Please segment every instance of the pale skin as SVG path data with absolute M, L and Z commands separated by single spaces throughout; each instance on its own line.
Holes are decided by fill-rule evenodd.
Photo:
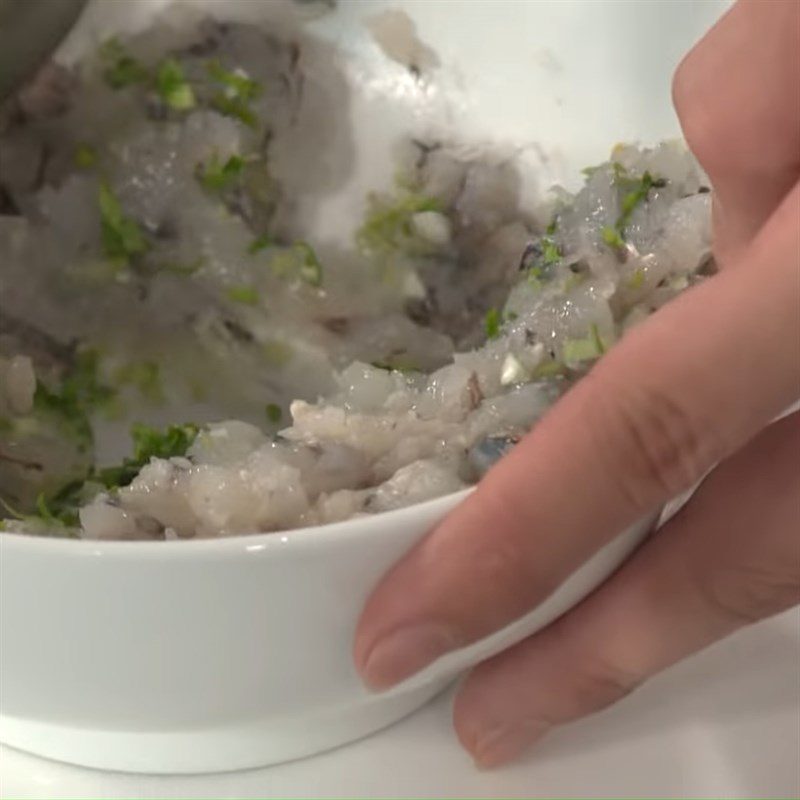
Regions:
M 673 81 L 673 99 L 687 142 L 713 181 L 714 250 L 721 269 L 715 276 L 676 299 L 625 338 L 486 477 L 471 496 L 388 573 L 366 604 L 353 650 L 357 668 L 369 687 L 384 691 L 453 649 L 480 639 L 530 610 L 594 552 L 621 530 L 708 475 L 687 506 L 594 593 L 553 625 L 477 667 L 460 687 L 453 711 L 458 738 L 480 767 L 495 767 L 517 758 L 549 730 L 613 704 L 657 672 L 746 625 L 785 610 L 800 601 L 800 412 L 772 421 L 800 397 L 800 4 L 795 0 L 740 0 L 683 59 Z

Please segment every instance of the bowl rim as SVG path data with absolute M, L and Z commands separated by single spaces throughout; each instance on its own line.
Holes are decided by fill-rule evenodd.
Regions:
M 231 556 L 285 552 L 291 550 L 341 545 L 356 540 L 385 536 L 383 521 L 401 523 L 420 513 L 434 524 L 475 491 L 475 485 L 461 490 L 408 506 L 358 518 L 312 526 L 267 532 L 243 533 L 228 536 L 198 539 L 193 538 L 169 540 L 112 540 L 76 539 L 9 531 L 0 531 L 0 552 L 8 549 L 50 556 L 86 556 L 110 558 L 144 558 L 163 557 L 165 550 L 172 558 L 227 555 Z M 443 507 L 437 518 L 437 506 Z

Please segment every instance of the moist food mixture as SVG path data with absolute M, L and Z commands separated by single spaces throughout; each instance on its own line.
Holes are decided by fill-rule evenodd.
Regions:
M 321 43 L 279 36 L 254 26 L 204 20 L 195 25 L 161 26 L 129 40 L 110 39 L 75 70 L 50 65 L 0 114 L 0 489 L 7 531 L 98 539 L 166 539 L 226 536 L 322 524 L 418 503 L 473 484 L 629 329 L 711 271 L 708 192 L 703 174 L 681 143 L 616 147 L 609 162 L 586 169 L 584 186 L 575 195 L 556 188 L 534 209 L 519 202 L 519 168 L 506 151 L 439 139 L 409 141 L 398 148 L 394 187 L 368 196 L 347 246 L 308 238 L 316 200 L 346 178 L 347 148 L 343 114 L 334 107 L 339 77 Z M 124 457 L 102 453 L 101 441 L 113 428 L 131 425 L 132 447 Z

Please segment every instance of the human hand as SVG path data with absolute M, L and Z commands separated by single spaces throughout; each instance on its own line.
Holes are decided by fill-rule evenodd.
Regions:
M 770 424 L 800 393 L 800 7 L 794 0 L 741 0 L 684 59 L 674 78 L 673 97 L 688 143 L 708 173 L 714 188 L 714 234 L 719 273 L 676 299 L 627 336 L 486 477 L 470 497 L 390 571 L 367 603 L 355 642 L 355 663 L 368 685 L 385 690 L 449 651 L 481 639 L 532 609 L 586 559 L 628 525 L 696 483 L 716 464 L 686 507 L 597 591 L 548 628 L 477 667 L 461 688 L 453 712 L 458 737 L 480 766 L 494 766 L 512 759 L 553 727 L 613 704 L 654 673 L 744 625 L 783 610 L 800 600 L 800 412 Z

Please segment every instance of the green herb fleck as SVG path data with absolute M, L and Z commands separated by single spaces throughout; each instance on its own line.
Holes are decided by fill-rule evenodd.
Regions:
M 111 37 L 100 47 L 100 57 L 105 66 L 103 72 L 103 76 L 106 82 L 112 89 L 118 90 L 132 85 L 146 83 L 149 79 L 149 72 L 145 66 L 131 56 L 116 37 Z
M 625 179 L 628 173 L 627 168 L 620 162 L 615 161 L 611 164 L 614 177 L 614 181 L 618 183 Z
M 544 237 L 541 241 L 542 251 L 542 262 L 546 267 L 557 263 L 561 258 L 561 252 L 554 240 L 548 237 Z
M 233 71 L 224 68 L 217 59 L 207 63 L 207 70 L 212 80 L 221 85 L 223 90 L 214 95 L 211 100 L 211 106 L 224 115 L 238 119 L 244 124 L 252 128 L 257 127 L 258 119 L 250 105 L 262 92 L 262 86 L 239 70 Z
M 232 187 L 238 180 L 244 170 L 245 162 L 241 156 L 233 154 L 224 162 L 215 154 L 205 163 L 198 164 L 196 175 L 203 188 L 212 193 L 220 193 Z
M 601 230 L 601 235 L 605 243 L 610 247 L 620 250 L 625 249 L 625 242 L 621 234 L 617 228 L 608 226 L 604 226 Z
M 279 423 L 282 417 L 282 410 L 280 406 L 274 403 L 270 403 L 266 405 L 266 414 L 267 418 L 271 423 L 275 424 Z
M 602 355 L 606 350 L 605 345 L 600 335 L 598 326 L 594 322 L 590 326 L 590 335 L 593 342 L 598 352 Z
M 159 365 L 155 362 L 149 361 L 135 361 L 124 365 L 117 370 L 113 376 L 116 382 L 121 385 L 130 385 L 136 388 L 142 397 L 151 403 L 161 403 L 164 399 L 163 387 Z
M 279 250 L 271 256 L 270 266 L 275 275 L 282 278 L 294 279 L 298 278 L 312 286 L 318 287 L 322 284 L 323 274 L 322 266 L 312 246 L 306 242 L 297 242 L 290 246 Z
M 48 501 L 44 492 L 37 495 L 36 504 L 36 514 L 23 514 L 12 506 L 0 496 L 0 504 L 12 518 L 24 523 L 32 524 L 36 529 L 49 534 L 71 537 L 75 535 L 73 529 L 77 527 L 79 521 L 77 509 L 79 505 L 70 503 L 70 499 L 64 490 L 72 490 L 74 483 L 82 488 L 83 480 L 67 484 L 63 489 L 56 493 L 54 501 Z M 9 526 L 3 525 L 0 530 L 9 530 Z M 65 499 L 58 499 L 63 495 Z
M 141 469 L 149 463 L 152 458 L 168 459 L 174 457 L 184 456 L 194 441 L 199 431 L 199 427 L 191 423 L 180 425 L 171 425 L 164 431 L 137 423 L 132 426 L 131 432 L 134 448 L 133 456 L 125 459 L 120 465 L 103 468 L 92 473 L 89 479 L 97 481 L 108 489 L 113 489 L 129 485 Z
M 548 233 L 536 241 L 528 244 L 523 254 L 521 268 L 527 268 L 527 278 L 537 289 L 541 287 L 544 281 L 552 277 L 552 267 L 560 262 L 563 256 L 562 252 L 558 244 Z
M 436 198 L 419 194 L 407 193 L 390 203 L 371 197 L 371 209 L 367 215 L 363 224 L 356 234 L 356 243 L 363 252 L 369 254 L 389 252 L 393 250 L 402 250 L 408 248 L 413 238 L 411 221 L 414 214 L 429 211 L 443 212 L 443 204 Z
M 567 340 L 563 346 L 563 358 L 568 363 L 578 363 L 595 360 L 605 353 L 607 348 L 600 334 L 598 326 L 593 323 L 589 329 L 589 336 L 586 338 Z
M 159 65 L 155 78 L 155 87 L 158 94 L 167 105 L 177 111 L 187 111 L 195 107 L 196 101 L 194 92 L 187 80 L 182 66 L 178 61 L 172 58 L 168 58 Z
M 207 64 L 207 71 L 212 79 L 226 87 L 231 93 L 245 101 L 255 100 L 263 92 L 260 84 L 239 70 L 232 71 L 224 68 L 218 60 L 214 59 Z
M 257 305 L 259 301 L 259 296 L 257 291 L 253 287 L 245 285 L 237 285 L 228 288 L 226 294 L 230 301 L 242 304 L 253 306 Z
M 563 357 L 566 362 L 571 363 L 579 363 L 595 359 L 600 355 L 595 342 L 589 338 L 584 339 L 575 339 L 567 340 L 563 346 Z
M 62 525 L 72 527 L 77 526 L 79 522 L 78 510 L 64 502 L 63 508 L 57 509 L 51 509 L 44 493 L 41 493 L 37 496 L 36 505 L 38 516 L 46 523 L 58 526 Z
M 632 214 L 639 205 L 647 200 L 650 191 L 654 188 L 662 188 L 666 182 L 662 179 L 654 179 L 650 172 L 645 171 L 634 188 L 622 198 L 620 215 L 616 223 L 618 231 L 623 234 Z
M 0 497 L 0 502 L 11 515 L 22 521 L 41 523 L 62 530 L 66 536 L 74 535 L 72 530 L 79 525 L 79 509 L 101 486 L 106 489 L 113 490 L 129 485 L 144 466 L 154 457 L 166 459 L 177 456 L 184 456 L 199 432 L 198 426 L 189 423 L 182 425 L 171 425 L 164 432 L 138 423 L 132 427 L 131 434 L 134 446 L 133 456 L 126 458 L 118 465 L 99 469 L 91 468 L 83 477 L 69 481 L 52 494 L 39 493 L 36 500 L 36 514 L 27 516 L 20 514 Z
M 323 273 L 322 266 L 315 251 L 309 243 L 305 242 L 297 242 L 294 247 L 302 257 L 302 262 L 300 268 L 300 276 L 304 281 L 312 286 L 317 287 L 321 286 Z
M 370 365 L 377 369 L 391 372 L 393 371 L 405 374 L 420 371 L 416 362 L 407 355 L 399 354 L 372 362 Z
M 85 169 L 90 169 L 96 164 L 97 158 L 97 152 L 94 147 L 86 143 L 77 143 L 73 157 L 76 168 Z
M 249 106 L 236 97 L 230 97 L 224 94 L 217 94 L 212 98 L 211 103 L 213 108 L 223 115 L 237 119 L 250 128 L 256 128 L 259 120 Z
M 562 375 L 565 371 L 565 365 L 561 362 L 554 359 L 547 359 L 537 366 L 533 372 L 531 377 L 535 380 Z
M 149 246 L 140 227 L 136 221 L 124 214 L 119 201 L 105 182 L 100 183 L 98 200 L 101 220 L 101 228 L 103 247 L 106 255 L 117 267 L 129 265 L 130 260 L 147 252 Z
M 273 239 L 267 234 L 261 234 L 253 240 L 247 248 L 247 252 L 252 255 L 254 255 L 273 245 Z
M 41 381 L 37 382 L 34 398 L 34 406 L 35 410 L 57 420 L 65 434 L 74 439 L 80 451 L 84 452 L 90 448 L 93 442 L 93 434 L 89 417 L 92 412 L 106 408 L 115 398 L 116 392 L 99 379 L 99 354 L 93 350 L 87 350 L 77 354 L 73 366 L 57 388 L 51 388 Z
M 486 335 L 488 339 L 493 339 L 499 336 L 501 324 L 501 316 L 499 312 L 496 308 L 491 308 L 486 313 L 484 321 L 484 327 Z
M 552 236 L 556 233 L 558 226 L 558 217 L 554 216 L 549 224 L 545 230 L 545 232 L 548 236 Z
M 541 267 L 533 266 L 527 271 L 527 279 L 530 285 L 536 290 L 541 289 L 544 284 L 544 273 Z
M 645 281 L 645 271 L 641 268 L 637 268 L 627 281 L 628 288 L 635 291 L 641 288 Z
M 655 178 L 646 170 L 639 179 L 631 178 L 624 167 L 615 161 L 613 165 L 615 176 L 614 180 L 616 185 L 621 188 L 627 189 L 620 202 L 620 213 L 613 228 L 606 226 L 601 231 L 602 238 L 609 246 L 619 250 L 624 247 L 625 231 L 636 208 L 642 203 L 647 201 L 650 191 L 654 188 L 661 188 L 666 185 L 666 180 L 659 178 Z
M 179 276 L 188 276 L 195 273 L 202 268 L 205 262 L 204 258 L 201 256 L 190 262 L 185 263 L 168 261 L 158 264 L 158 271 L 169 273 Z

